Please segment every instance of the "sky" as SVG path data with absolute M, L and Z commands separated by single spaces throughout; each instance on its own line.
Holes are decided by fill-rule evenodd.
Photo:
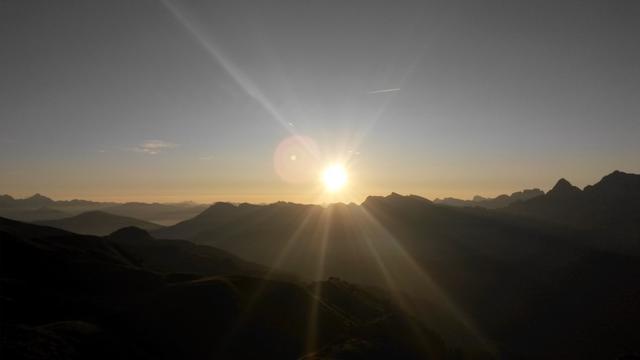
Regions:
M 417 194 L 428 198 L 490 196 L 536 187 L 548 190 L 562 176 L 580 187 L 594 183 L 615 169 L 640 174 L 640 3 L 636 1 L 302 1 L 153 1 L 149 0 L 69 1 L 0 0 L 0 192 L 20 197 L 39 192 L 58 199 L 78 198 L 123 201 L 244 201 L 261 203 L 281 200 L 298 202 L 361 201 L 368 195 Z M 348 185 L 339 193 L 327 195 L 319 181 L 324 166 L 341 162 L 348 170 Z

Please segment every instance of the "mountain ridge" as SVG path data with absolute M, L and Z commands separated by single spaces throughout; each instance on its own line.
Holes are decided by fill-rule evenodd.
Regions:
M 98 210 L 83 213 L 70 217 L 55 220 L 41 221 L 33 222 L 36 224 L 50 226 L 59 228 L 80 234 L 101 236 L 110 234 L 115 231 L 122 228 L 135 226 L 135 227 L 147 230 L 156 230 L 162 228 L 162 226 L 154 223 L 128 217 L 121 216 Z

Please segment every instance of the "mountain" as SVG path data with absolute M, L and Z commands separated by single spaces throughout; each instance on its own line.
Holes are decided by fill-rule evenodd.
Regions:
M 28 198 L 22 200 L 22 204 L 27 207 L 37 208 L 54 205 L 54 201 L 51 199 L 38 193 L 36 193 L 36 194 Z
M 448 348 L 438 335 L 399 309 L 353 285 L 334 280 L 314 284 L 310 287 L 300 283 L 250 275 L 258 266 L 243 267 L 246 263 L 220 250 L 179 241 L 155 239 L 141 229 L 129 228 L 120 230 L 107 237 L 79 235 L 52 228 L 22 223 L 0 218 L 0 300 L 2 307 L 0 352 L 5 359 L 106 359 L 121 358 L 154 359 L 256 358 L 277 359 L 320 358 L 331 348 L 331 354 L 353 352 L 353 344 L 358 344 L 357 353 L 367 359 L 385 359 L 392 354 L 405 358 L 459 359 L 461 351 Z M 234 270 L 226 265 L 230 259 L 240 266 Z M 177 255 L 177 261 L 167 254 Z
M 39 207 L 41 208 L 29 209 L 5 209 L 2 213 L 5 217 L 21 221 L 35 221 L 44 220 L 61 219 L 69 216 L 69 213 L 58 210 L 48 207 Z
M 262 209 L 262 207 L 257 205 L 247 204 L 234 205 L 230 203 L 223 202 L 219 202 L 212 205 L 193 218 L 183 221 L 172 226 L 169 226 L 154 232 L 155 236 L 166 238 L 173 238 L 188 239 L 198 234 L 242 216 L 250 214 L 257 210 Z
M 553 188 L 545 195 L 519 203 L 515 203 L 504 209 L 507 212 L 566 225 L 587 231 L 595 237 L 601 239 L 606 239 L 605 243 L 600 242 L 600 247 L 609 245 L 623 251 L 632 251 L 637 252 L 640 247 L 640 175 L 623 173 L 619 171 L 615 171 L 601 179 L 598 183 L 586 187 L 582 190 L 572 185 L 566 179 L 560 179 Z
M 633 279 L 640 275 L 640 263 L 635 253 L 613 253 L 593 246 L 593 241 L 608 241 L 608 235 L 501 209 L 458 208 L 439 205 L 417 196 L 404 196 L 393 193 L 387 197 L 371 196 L 360 205 L 334 204 L 326 207 L 282 202 L 268 205 L 249 205 L 215 204 L 196 218 L 156 231 L 171 238 L 181 238 L 223 249 L 251 261 L 282 269 L 313 280 L 338 277 L 349 282 L 383 287 L 398 297 L 391 300 L 417 310 L 415 315 L 426 322 L 448 342 L 459 341 L 467 346 L 481 346 L 487 343 L 506 358 L 548 358 L 559 357 L 588 358 L 616 357 L 621 346 L 633 350 L 640 339 L 631 329 L 640 317 L 633 304 L 640 299 L 640 288 Z M 551 197 L 568 201 L 582 193 L 561 182 L 555 191 L 517 204 Z M 607 203 L 604 198 L 627 195 L 634 186 L 632 181 L 615 182 L 609 189 L 627 189 L 603 192 L 599 201 Z M 626 207 L 618 216 L 632 218 L 638 213 Z M 536 338 L 536 346 L 532 348 L 525 340 Z M 332 349 L 325 354 L 332 357 Z M 607 323 L 618 324 L 610 328 Z
M 542 190 L 535 188 L 537 189 L 526 189 L 522 191 L 515 192 L 510 195 L 503 194 L 498 196 L 495 198 L 486 198 L 477 195 L 471 200 L 463 200 L 449 197 L 447 198 L 434 200 L 434 203 L 451 206 L 464 207 L 480 207 L 490 209 L 496 209 L 505 207 L 516 202 L 528 200 L 545 194 Z
M 206 209 L 206 205 L 191 203 L 174 203 L 170 204 L 154 203 L 147 203 L 131 202 L 108 207 L 103 210 L 113 214 L 136 218 L 164 225 L 172 225 L 184 220 L 192 218 L 196 216 Z
M 135 264 L 149 270 L 164 273 L 181 273 L 203 275 L 232 275 L 236 274 L 262 276 L 269 272 L 266 267 L 245 261 L 232 254 L 214 247 L 199 245 L 183 240 L 162 240 L 153 238 L 147 231 L 134 227 L 126 227 L 116 231 L 106 237 L 110 241 L 128 253 L 135 258 Z M 293 277 L 284 273 L 271 271 L 272 275 L 285 279 Z
M 156 230 L 163 227 L 160 225 L 128 217 L 120 216 L 101 211 L 91 211 L 74 216 L 56 220 L 38 221 L 37 224 L 54 227 L 81 234 L 94 235 L 107 235 L 119 229 L 127 227 L 137 227 L 146 230 Z
M 40 194 L 36 194 L 28 198 L 22 199 L 16 199 L 8 195 L 0 195 L 0 216 L 20 221 L 28 221 L 51 220 L 78 215 L 85 212 L 96 211 L 104 211 L 116 215 L 125 216 L 165 225 L 172 225 L 178 222 L 194 217 L 204 210 L 208 206 L 189 202 L 175 203 L 144 203 L 134 202 L 128 203 L 98 202 L 78 199 L 70 200 L 53 200 Z
M 0 224 L 0 299 L 9 329 L 11 349 L 43 349 L 42 344 L 62 350 L 87 340 L 120 353 L 114 357 L 161 358 L 444 358 L 591 359 L 614 358 L 639 352 L 640 336 L 636 329 L 640 319 L 640 256 L 634 251 L 611 251 L 613 240 L 633 245 L 634 228 L 637 224 L 638 175 L 615 172 L 581 191 L 563 179 L 547 194 L 500 209 L 444 206 L 414 195 L 369 196 L 362 204 L 305 205 L 283 202 L 266 205 L 216 203 L 192 219 L 151 232 L 129 227 L 103 237 L 77 235 L 58 229 L 2 220 Z
M 0 207 L 2 207 L 11 206 L 15 201 L 16 200 L 12 197 L 8 195 L 0 195 Z

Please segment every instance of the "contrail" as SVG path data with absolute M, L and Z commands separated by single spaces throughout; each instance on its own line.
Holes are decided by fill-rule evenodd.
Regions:
M 374 94 L 385 93 L 398 91 L 402 90 L 399 88 L 392 88 L 388 89 L 383 89 L 371 91 L 368 92 L 368 94 Z

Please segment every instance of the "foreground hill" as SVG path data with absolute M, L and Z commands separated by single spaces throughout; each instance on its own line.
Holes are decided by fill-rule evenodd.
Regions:
M 385 359 L 392 355 L 401 358 L 459 359 L 463 352 L 450 350 L 437 335 L 398 309 L 354 286 L 337 280 L 318 283 L 310 287 L 273 276 L 264 277 L 267 269 L 244 261 L 221 250 L 182 241 L 156 240 L 141 229 L 127 228 L 105 237 L 78 235 L 54 228 L 26 224 L 0 218 L 0 300 L 3 311 L 0 320 L 0 355 L 7 359 L 204 359 L 213 358 L 256 359 L 295 359 L 307 356 L 315 357 L 331 348 L 333 354 L 354 354 L 352 344 L 362 344 L 357 349 L 358 358 Z
M 119 229 L 127 227 L 136 227 L 150 231 L 162 228 L 162 226 L 157 224 L 133 218 L 115 215 L 101 211 L 91 211 L 71 217 L 61 219 L 44 221 L 38 221 L 36 224 L 54 227 L 80 234 L 92 235 L 96 235 L 100 236 L 107 235 Z

